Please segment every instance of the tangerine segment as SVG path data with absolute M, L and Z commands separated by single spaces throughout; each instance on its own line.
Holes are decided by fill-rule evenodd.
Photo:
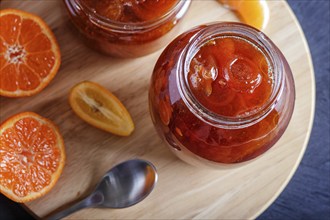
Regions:
M 74 112 L 82 119 L 93 126 L 111 133 L 121 136 L 128 136 L 133 132 L 134 128 L 134 124 L 130 115 L 125 106 L 121 103 L 119 99 L 106 89 L 99 85 L 93 82 L 85 81 L 76 85 L 72 88 L 70 93 L 69 100 L 71 106 Z
M 246 23 L 256 28 L 261 30 L 265 29 L 265 28 L 268 23 L 270 14 L 269 12 L 269 8 L 267 4 L 266 0 L 253 0 L 249 1 L 243 0 L 219 0 L 221 3 L 228 7 L 236 12 L 237 12 L 238 16 Z
M 21 97 L 34 95 L 46 87 L 55 76 L 60 66 L 61 58 L 59 48 L 54 35 L 45 22 L 37 16 L 26 12 L 14 9 L 6 9 L 0 11 L 0 29 L 1 27 L 0 38 L 0 95 L 11 97 Z
M 56 183 L 63 169 L 65 161 L 65 151 L 62 137 L 57 127 L 51 121 L 32 112 L 25 112 L 13 116 L 6 120 L 0 127 L 0 192 L 14 201 L 19 202 L 27 202 L 37 198 L 47 193 Z

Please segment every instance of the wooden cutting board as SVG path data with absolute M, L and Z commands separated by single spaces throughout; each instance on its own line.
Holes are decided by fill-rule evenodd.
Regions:
M 161 50 L 151 55 L 135 59 L 116 59 L 100 55 L 84 46 L 71 29 L 61 1 L 49 0 L 47 1 L 7 1 L 2 3 L 1 8 L 18 8 L 35 13 L 43 17 L 54 31 L 60 45 L 63 60 L 59 73 L 46 89 L 33 97 L 17 99 L 0 98 L 1 110 L 1 121 L 16 113 L 24 111 L 34 111 L 54 121 L 59 127 L 64 137 L 67 155 L 66 165 L 62 175 L 53 190 L 43 197 L 24 205 L 38 216 L 42 217 L 57 209 L 63 209 L 70 203 L 82 198 L 94 188 L 101 176 L 115 164 L 131 158 L 143 158 L 155 164 L 159 173 L 159 181 L 154 191 L 144 201 L 130 208 L 116 210 L 108 209 L 86 209 L 67 217 L 74 219 L 224 219 L 236 219 L 255 218 L 273 202 L 284 188 L 297 168 L 305 150 L 310 134 L 314 115 L 315 93 L 315 82 L 309 49 L 300 26 L 286 1 L 269 1 L 271 15 L 269 24 L 264 32 L 277 44 L 287 58 L 293 71 L 296 87 L 296 103 L 293 117 L 287 130 L 278 143 L 265 154 L 247 165 L 233 169 L 219 170 L 206 170 L 193 167 L 179 160 L 165 147 L 156 133 L 149 116 L 147 91 L 152 70 Z M 69 89 L 74 85 L 84 80 L 90 80 L 100 83 L 118 96 L 128 108 L 134 120 L 136 127 L 135 132 L 129 138 L 118 137 L 99 130 L 86 124 L 71 111 L 68 102 Z M 199 24 L 216 21 L 238 21 L 234 14 L 221 6 L 216 0 L 194 1 L 183 21 L 184 31 Z

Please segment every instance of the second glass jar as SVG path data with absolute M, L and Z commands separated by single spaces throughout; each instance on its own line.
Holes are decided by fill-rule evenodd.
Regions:
M 87 45 L 105 54 L 117 57 L 137 57 L 146 55 L 156 51 L 171 41 L 178 31 L 180 21 L 186 13 L 191 2 L 190 0 L 180 1 L 181 0 L 169 1 L 162 0 L 158 1 L 126 0 L 104 0 L 100 1 L 88 0 L 64 0 L 65 5 L 73 23 L 82 35 Z

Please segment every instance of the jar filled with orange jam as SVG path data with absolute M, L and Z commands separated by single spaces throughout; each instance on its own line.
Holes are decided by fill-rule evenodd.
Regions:
M 217 167 L 226 166 L 248 161 L 264 153 L 276 143 L 287 127 L 293 112 L 295 97 L 294 81 L 289 65 L 281 52 L 267 36 L 258 30 L 244 24 L 224 22 L 200 26 L 177 37 L 162 53 L 155 66 L 151 81 L 149 92 L 149 103 L 152 120 L 159 134 L 177 156 L 187 162 L 198 166 Z
M 179 0 L 89 0 L 64 0 L 65 5 L 72 21 L 83 37 L 87 45 L 105 54 L 117 57 L 138 57 L 152 53 L 169 43 L 177 33 L 179 27 L 178 23 L 183 17 L 187 11 L 191 2 L 190 0 L 181 1 Z

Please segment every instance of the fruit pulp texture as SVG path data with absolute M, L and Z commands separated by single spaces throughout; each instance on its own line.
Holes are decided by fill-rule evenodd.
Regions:
M 278 126 L 280 114 L 275 107 L 264 119 L 249 127 L 234 129 L 226 129 L 213 126 L 201 120 L 189 110 L 182 99 L 177 87 L 177 61 L 184 48 L 196 32 L 203 27 L 200 27 L 181 36 L 171 43 L 163 53 L 156 64 L 151 81 L 151 85 L 149 93 L 150 99 L 151 114 L 157 130 L 170 146 L 176 149 L 177 154 L 184 154 L 184 148 L 204 159 L 222 163 L 234 163 L 246 161 L 261 155 L 275 143 L 283 131 L 283 122 Z M 222 116 L 236 117 L 258 108 L 264 104 L 268 99 L 272 89 L 272 75 L 268 71 L 268 66 L 264 55 L 250 44 L 241 39 L 228 37 L 215 39 L 202 46 L 193 58 L 190 64 L 190 70 L 188 74 L 188 81 L 194 97 L 210 111 Z M 284 106 L 281 101 L 278 106 Z
M 188 75 L 188 81 L 191 90 L 198 101 L 209 110 L 219 115 L 232 117 L 247 116 L 252 112 L 258 110 L 267 102 L 271 95 L 273 82 L 272 70 L 264 54 L 256 47 L 241 38 L 235 37 L 219 37 L 211 40 L 207 42 L 199 49 L 190 62 L 190 69 Z
M 21 197 L 25 196 L 31 192 L 37 192 L 41 190 L 45 187 L 50 184 L 52 177 L 51 175 L 58 169 L 60 161 L 60 152 L 57 146 L 57 142 L 56 135 L 52 129 L 32 118 L 23 118 L 18 121 L 11 127 L 6 129 L 0 137 L 0 157 L 1 161 L 0 174 L 1 179 L 0 180 L 1 185 L 13 190 L 16 195 Z
M 79 9 L 70 3 L 71 0 L 64 0 L 66 4 L 69 13 L 74 24 L 84 37 L 83 39 L 87 45 L 105 54 L 117 57 L 137 57 L 149 54 L 160 48 L 172 40 L 177 33 L 179 27 L 178 23 L 185 14 L 187 7 L 180 8 L 177 12 L 158 23 L 152 23 L 156 20 L 166 14 L 178 4 L 178 0 L 169 1 L 161 0 L 156 1 L 146 0 L 104 0 L 100 1 L 88 0 L 79 0 L 91 10 L 104 17 L 109 19 L 111 24 L 116 23 L 115 29 L 99 25 L 95 25 L 95 21 L 91 21 L 89 13 L 84 9 Z M 125 29 L 120 28 L 129 24 L 131 28 Z M 134 30 L 131 29 L 137 25 L 139 29 Z M 143 25 L 146 21 L 148 25 Z
M 114 21 L 123 22 L 134 23 L 148 21 L 160 18 L 173 8 L 178 1 L 179 0 L 116 0 L 97 0 L 99 1 L 91 0 L 82 0 L 88 7 L 92 9 L 98 14 L 102 16 L 110 19 Z

